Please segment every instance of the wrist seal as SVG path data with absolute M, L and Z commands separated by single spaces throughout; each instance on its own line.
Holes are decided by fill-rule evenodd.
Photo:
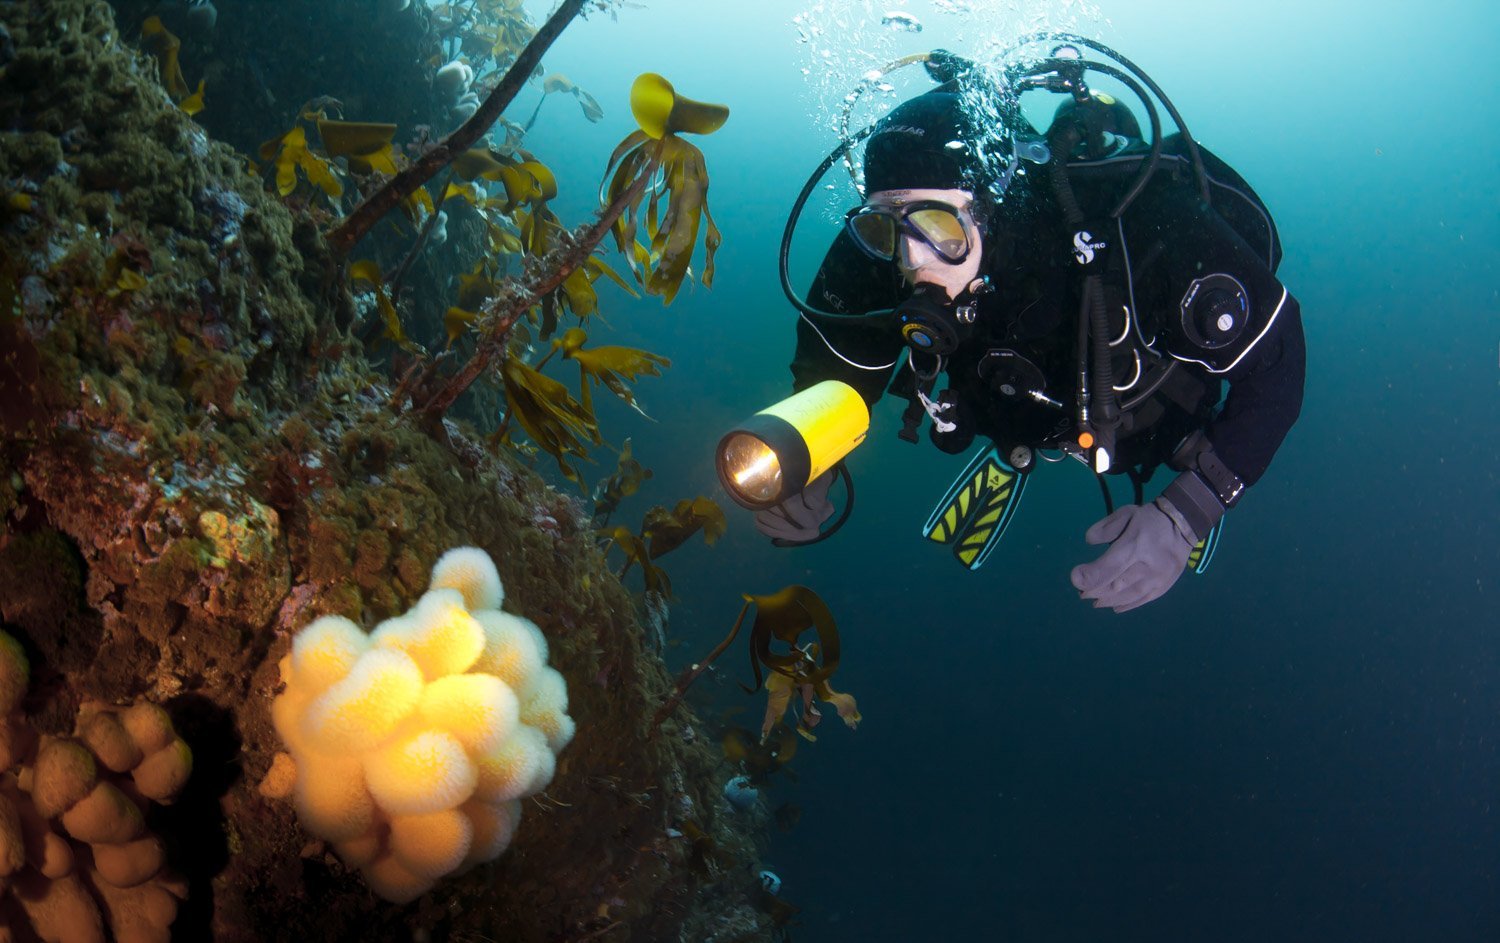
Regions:
M 1199 430 L 1186 437 L 1178 446 L 1167 464 L 1177 471 L 1196 471 L 1205 484 L 1212 489 L 1225 509 L 1236 505 L 1246 487 L 1244 481 L 1225 465 L 1216 453 L 1204 432 Z
M 1217 495 L 1215 490 L 1197 471 L 1187 470 L 1178 475 L 1162 492 L 1160 498 L 1176 509 L 1191 530 L 1194 541 L 1203 539 L 1224 514 L 1227 508 Z

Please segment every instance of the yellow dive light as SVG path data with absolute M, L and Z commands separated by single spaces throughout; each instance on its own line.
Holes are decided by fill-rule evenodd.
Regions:
M 869 410 L 859 392 L 841 381 L 825 380 L 759 412 L 721 438 L 717 448 L 716 463 L 721 483 L 733 500 L 752 511 L 775 506 L 795 494 L 832 467 L 864 440 L 870 423 Z

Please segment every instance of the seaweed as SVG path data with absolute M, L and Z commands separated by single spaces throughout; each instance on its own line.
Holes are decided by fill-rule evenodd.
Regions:
M 748 694 L 766 687 L 768 702 L 759 740 L 765 745 L 775 730 L 785 728 L 781 721 L 797 697 L 803 706 L 795 733 L 814 741 L 812 731 L 822 719 L 816 701 L 832 702 L 842 720 L 853 729 L 862 719 L 853 696 L 833 690 L 828 681 L 839 665 L 841 648 L 837 625 L 827 605 L 814 591 L 802 585 L 791 585 L 769 595 L 743 595 L 744 603 L 730 633 L 700 662 L 696 663 L 678 677 L 674 692 L 655 714 L 652 726 L 659 725 L 681 701 L 690 686 L 734 642 L 752 605 L 757 611 L 750 635 L 750 660 L 755 686 L 742 686 Z M 800 637 L 811 628 L 817 640 L 799 644 Z M 762 666 L 768 669 L 763 682 Z
M 553 73 L 544 79 L 542 85 L 543 94 L 522 129 L 529 131 L 534 124 L 545 101 L 552 95 L 558 93 L 571 94 L 577 99 L 585 118 L 592 123 L 602 120 L 604 113 L 597 100 L 561 73 Z
M 707 207 L 708 176 L 702 151 L 679 136 L 679 131 L 706 135 L 720 128 L 730 114 L 726 106 L 701 102 L 678 95 L 670 82 L 656 73 L 644 73 L 636 78 L 630 94 L 632 112 L 641 127 L 618 144 L 606 167 L 608 200 L 615 201 L 641 175 L 651 180 L 644 220 L 648 245 L 643 247 L 636 240 L 642 196 L 631 201 L 612 229 L 618 249 L 625 255 L 636 277 L 650 294 L 662 296 L 664 304 L 670 304 L 687 276 L 701 221 L 707 223 L 703 285 L 711 286 L 714 273 L 714 255 L 722 239 Z
M 592 411 L 592 387 L 597 384 L 601 385 L 638 412 L 645 415 L 636 400 L 630 385 L 636 382 L 642 375 L 661 376 L 661 368 L 670 367 L 668 358 L 644 350 L 614 345 L 602 345 L 587 349 L 583 348 L 588 336 L 582 328 L 574 327 L 565 332 L 563 336 L 553 341 L 554 348 L 579 365 L 583 407 Z M 585 271 L 581 268 L 574 273 Z
M 596 527 L 606 526 L 609 518 L 625 498 L 635 494 L 646 480 L 654 474 L 632 456 L 632 439 L 625 438 L 618 456 L 616 471 L 596 485 L 593 493 L 591 518 Z

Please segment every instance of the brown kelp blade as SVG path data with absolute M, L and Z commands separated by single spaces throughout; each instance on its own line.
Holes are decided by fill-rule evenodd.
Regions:
M 390 145 L 397 127 L 395 124 L 338 121 L 327 119 L 320 119 L 316 122 L 325 152 L 332 157 L 357 157 L 372 154 Z
M 677 548 L 699 531 L 703 532 L 705 545 L 712 546 L 727 529 L 727 521 L 721 507 L 711 499 L 701 495 L 691 499 L 680 500 L 671 511 L 659 505 L 647 512 L 643 525 L 643 533 L 648 540 L 652 558 L 658 558 Z
M 682 132 L 701 134 L 710 134 L 724 124 L 730 114 L 727 106 L 699 101 L 677 94 L 671 83 L 659 74 L 647 72 L 638 76 L 632 86 L 630 98 L 632 112 L 640 127 L 652 138 L 660 139 L 666 135 Z
M 837 626 L 827 605 L 814 591 L 802 585 L 790 585 L 775 593 L 764 596 L 745 595 L 746 599 L 756 604 L 757 612 L 751 635 L 752 665 L 757 687 L 761 684 L 760 664 L 784 673 L 793 673 L 798 682 L 812 684 L 826 680 L 836 670 L 840 655 L 840 645 Z M 820 655 L 816 668 L 805 668 L 806 654 L 797 648 L 797 640 L 809 627 L 815 631 Z M 792 650 L 784 654 L 771 651 L 772 640 L 782 643 Z
M 189 89 L 179 64 L 180 39 L 166 29 L 159 16 L 152 15 L 146 19 L 142 27 L 142 45 L 158 62 L 160 79 L 173 101 L 180 101 L 189 95 Z

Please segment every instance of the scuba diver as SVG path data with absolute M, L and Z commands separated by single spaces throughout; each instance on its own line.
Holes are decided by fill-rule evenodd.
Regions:
M 1077 459 L 1097 474 L 1106 514 L 1085 533 L 1089 545 L 1109 545 L 1098 558 L 1071 570 L 1072 585 L 1096 607 L 1126 612 L 1162 596 L 1186 570 L 1206 568 L 1224 516 L 1261 477 L 1302 408 L 1305 351 L 1298 304 L 1274 275 L 1282 252 L 1271 216 L 1243 178 L 1192 140 L 1175 108 L 1150 78 L 1116 52 L 1086 38 L 1057 36 L 1046 60 L 996 76 L 942 50 L 919 57 L 939 86 L 902 104 L 830 155 L 802 191 L 782 244 L 782 285 L 800 313 L 792 371 L 796 391 L 833 379 L 854 389 L 867 409 L 887 392 L 909 399 L 900 436 L 915 443 L 923 423 L 937 448 L 952 454 L 980 448 L 926 522 L 925 537 L 947 545 L 972 570 L 984 562 L 1014 513 L 1028 476 L 1042 463 Z M 802 207 L 817 182 L 864 136 L 863 201 L 849 211 L 804 300 L 787 278 L 788 245 Z M 779 545 L 807 544 L 836 531 L 852 505 L 852 485 L 841 460 L 778 493 L 774 504 L 736 499 L 755 510 L 755 526 Z M 1021 114 L 1020 96 L 1035 89 L 1065 95 L 1044 134 Z M 1087 85 L 1090 71 L 1111 76 L 1136 95 L 1150 120 L 1150 139 L 1125 103 Z M 834 509 L 829 486 L 841 474 L 848 490 L 844 517 L 825 530 Z M 1143 501 L 1143 487 L 1163 464 L 1176 472 L 1153 501 Z M 1128 478 L 1134 501 L 1114 509 L 1108 478 Z M 1149 89 L 1174 120 L 1178 132 L 1165 136 Z M 1081 47 L 1101 53 L 1114 62 L 1085 58 Z

